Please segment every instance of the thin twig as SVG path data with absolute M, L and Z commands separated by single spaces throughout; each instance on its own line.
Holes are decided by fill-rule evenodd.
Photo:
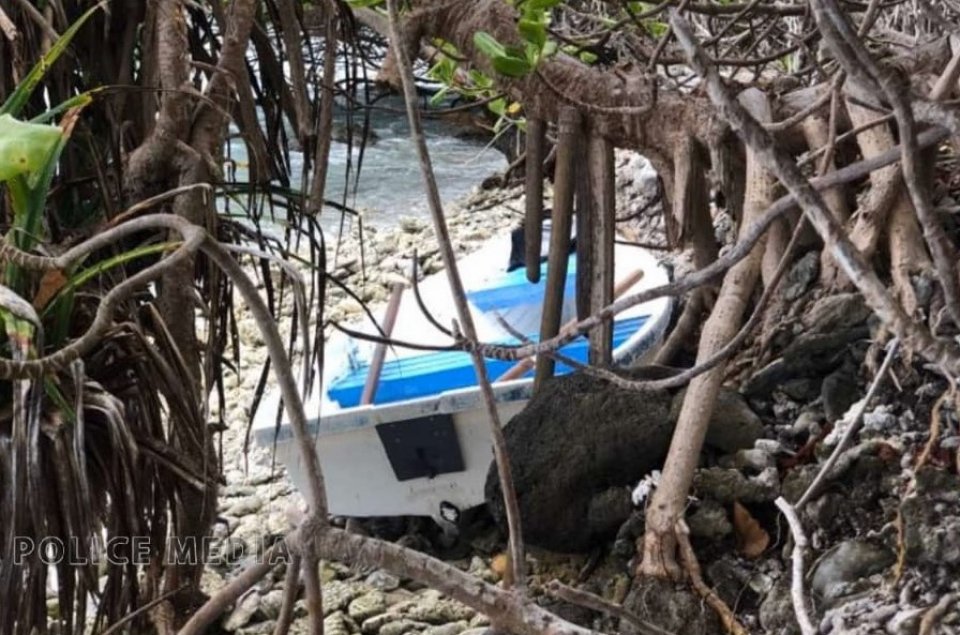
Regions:
M 745 627 L 740 624 L 731 608 L 704 582 L 699 564 L 689 539 L 689 529 L 682 517 L 677 522 L 675 530 L 678 549 L 684 568 L 690 579 L 691 586 L 717 614 L 727 632 L 733 635 L 750 635 Z
M 299 578 L 302 560 L 300 555 L 293 555 L 291 559 L 287 564 L 287 568 L 285 576 L 282 601 L 279 613 L 275 627 L 273 631 L 273 635 L 287 635 L 290 626 L 293 620 L 294 610 L 299 590 Z
M 422 127 L 412 71 L 400 31 L 399 17 L 396 0 L 387 0 L 390 38 L 394 50 L 407 107 L 411 138 L 418 151 L 421 171 L 437 238 L 451 291 L 456 307 L 460 325 L 466 338 L 472 341 L 477 339 L 476 331 L 466 298 L 449 235 L 431 162 Z M 509 546 L 514 584 L 522 588 L 525 582 L 525 561 L 519 512 L 508 455 L 497 406 L 492 390 L 483 357 L 478 351 L 472 351 L 472 356 L 477 380 L 487 409 L 495 459 L 506 511 L 509 536 Z
M 799 511 L 818 494 L 821 486 L 831 476 L 831 471 L 845 450 L 849 447 L 863 420 L 866 410 L 876 393 L 883 378 L 887 373 L 896 355 L 899 345 L 899 340 L 895 339 L 888 344 L 886 356 L 867 392 L 854 418 L 847 427 L 841 439 L 814 479 L 794 506 Z
M 776 499 L 775 503 L 787 519 L 791 532 L 794 544 L 792 555 L 791 597 L 797 621 L 803 635 L 815 635 L 817 631 L 813 624 L 809 615 L 809 608 L 803 586 L 804 574 L 804 560 L 808 546 L 808 542 L 801 523 L 794 508 L 781 496 Z

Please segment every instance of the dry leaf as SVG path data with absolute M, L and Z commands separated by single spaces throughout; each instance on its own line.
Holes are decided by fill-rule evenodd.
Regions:
M 500 553 L 492 558 L 490 565 L 491 570 L 500 578 L 504 579 L 509 577 L 511 573 L 510 568 L 510 559 L 508 553 Z
M 748 558 L 757 558 L 765 551 L 770 541 L 769 535 L 752 516 L 744 506 L 735 501 L 733 505 L 733 524 L 736 538 L 737 550 L 740 554 Z
M 38 311 L 43 309 L 57 294 L 67 282 L 67 280 L 62 271 L 54 269 L 46 271 L 40 282 L 39 288 L 33 300 L 33 305 Z

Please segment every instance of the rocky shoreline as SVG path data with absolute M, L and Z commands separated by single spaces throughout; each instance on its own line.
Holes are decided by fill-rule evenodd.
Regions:
M 878 335 L 858 294 L 821 295 L 815 283 L 817 258 L 800 258 L 786 277 L 797 306 L 782 344 L 774 343 L 763 366 L 744 369 L 739 388 L 713 414 L 724 434 L 716 435 L 697 475 L 687 519 L 706 580 L 751 632 L 798 633 L 789 594 L 791 543 L 776 520 L 775 497 L 796 501 L 814 478 L 839 436 L 827 434 L 833 424 L 840 430 L 865 392 L 865 368 L 875 368 L 878 349 L 867 344 Z M 815 555 L 807 562 L 819 633 L 863 633 L 914 634 L 930 608 L 960 592 L 960 480 L 948 470 L 915 465 L 925 442 L 933 403 L 947 388 L 945 383 L 907 370 L 867 408 L 858 441 L 845 454 L 825 489 L 802 512 Z M 248 313 L 238 313 L 243 350 L 240 379 L 227 378 L 228 429 L 222 437 L 226 483 L 220 502 L 216 547 L 229 556 L 205 572 L 204 589 L 212 593 L 241 569 L 259 546 L 288 530 L 287 510 L 302 503 L 265 447 L 244 448 L 248 409 L 264 352 Z M 555 601 L 543 593 L 542 585 L 555 578 L 623 605 L 674 632 L 722 633 L 717 618 L 698 596 L 660 580 L 634 581 L 635 541 L 643 529 L 643 510 L 622 505 L 628 490 L 622 487 L 599 493 L 629 517 L 612 538 L 595 546 L 596 554 L 559 555 L 530 545 L 529 554 L 530 588 L 539 601 L 566 618 L 599 630 L 635 632 L 628 624 Z M 327 561 L 322 566 L 327 631 L 336 635 L 460 635 L 487 630 L 487 619 L 433 591 L 383 571 L 362 570 Z M 407 271 L 414 248 L 424 274 L 441 268 L 430 226 L 422 220 L 405 219 L 393 230 L 366 230 L 363 257 L 354 238 L 327 252 L 335 273 L 368 304 L 382 303 L 394 279 Z M 383 519 L 356 523 L 357 529 L 432 552 L 494 584 L 504 570 L 502 534 L 484 511 L 463 535 L 458 549 L 447 550 L 432 540 L 430 524 L 408 519 Z M 459 254 L 522 222 L 523 191 L 518 188 L 478 192 L 448 207 L 449 229 Z M 246 634 L 272 632 L 282 597 L 283 570 L 280 566 L 244 597 L 220 624 L 226 631 Z M 618 154 L 618 208 L 622 214 L 641 208 L 656 192 L 656 178 L 640 158 L 623 153 Z M 361 314 L 360 303 L 332 286 L 325 309 L 327 318 L 345 322 Z M 662 222 L 655 206 L 628 229 L 634 240 L 663 244 Z M 959 439 L 953 412 L 937 442 L 934 456 L 955 457 Z M 574 467 L 584 473 L 564 476 L 572 482 L 589 482 L 609 466 L 583 462 Z M 591 389 L 604 406 L 635 398 L 600 386 Z M 960 632 L 960 613 L 944 609 L 937 632 Z M 609 510 L 583 498 L 591 522 Z M 303 600 L 299 600 L 293 633 L 305 632 Z M 669 396 L 663 408 L 675 409 L 676 396 Z M 767 535 L 750 534 L 751 521 Z M 682 257 L 670 262 L 682 270 Z M 280 312 L 289 319 L 291 306 Z

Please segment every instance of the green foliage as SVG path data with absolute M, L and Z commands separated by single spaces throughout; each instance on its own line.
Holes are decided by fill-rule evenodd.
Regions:
M 489 33 L 481 31 L 474 34 L 474 45 L 480 53 L 490 58 L 493 67 L 497 73 L 509 77 L 517 78 L 525 76 L 535 69 L 540 60 L 556 51 L 556 45 L 549 40 L 547 30 L 550 19 L 549 10 L 560 4 L 561 0 L 528 0 L 517 5 L 521 14 L 517 26 L 519 34 L 523 41 L 523 46 L 509 46 L 501 43 Z
M 106 3 L 99 3 L 87 11 L 67 29 L 20 83 L 7 100 L 0 108 L 0 114 L 6 114 L 14 116 L 18 115 L 22 110 L 46 73 L 47 69 L 62 55 L 73 38 L 85 22 Z
M 27 176 L 27 185 L 34 187 L 43 167 L 48 164 L 50 158 L 57 147 L 62 136 L 60 129 L 54 126 L 22 122 L 15 119 L 10 114 L 2 114 L 0 118 L 0 182 L 5 182 L 19 176 Z

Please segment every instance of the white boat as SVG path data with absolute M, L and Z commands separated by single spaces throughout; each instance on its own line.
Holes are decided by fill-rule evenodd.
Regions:
M 459 351 L 429 351 L 392 347 L 387 350 L 373 404 L 359 405 L 376 344 L 335 333 L 327 343 L 322 391 L 315 386 L 305 408 L 324 472 L 330 513 L 350 517 L 417 515 L 441 518 L 441 508 L 462 510 L 484 503 L 484 483 L 493 456 L 488 419 L 469 355 Z M 493 240 L 457 262 L 481 342 L 518 343 L 497 317 L 497 313 L 516 331 L 537 340 L 546 275 L 545 263 L 539 284 L 528 283 L 523 267 L 507 272 L 511 243 L 508 235 Z M 641 362 L 658 348 L 670 317 L 671 300 L 665 296 L 633 307 L 617 316 L 614 325 L 614 362 L 622 366 Z M 306 491 L 306 478 L 291 428 L 284 417 L 276 428 L 279 394 L 274 390 L 260 408 L 253 424 L 256 443 L 274 449 L 298 490 Z M 615 249 L 615 281 L 636 280 L 624 291 L 627 295 L 668 283 L 667 273 L 650 253 L 639 247 L 617 243 Z M 411 289 L 404 290 L 392 335 L 397 340 L 444 346 L 453 341 L 437 330 L 421 312 Z M 441 325 L 450 325 L 456 316 L 444 271 L 422 279 L 418 286 L 423 301 Z M 530 400 L 533 371 L 519 378 L 492 385 L 503 425 Z M 575 255 L 570 255 L 562 324 L 575 317 Z M 584 362 L 588 343 L 582 337 L 561 349 L 562 354 Z M 514 366 L 513 362 L 487 360 L 488 375 L 495 379 Z M 350 326 L 355 330 L 376 333 L 370 323 Z M 572 370 L 558 361 L 555 373 L 564 374 Z

